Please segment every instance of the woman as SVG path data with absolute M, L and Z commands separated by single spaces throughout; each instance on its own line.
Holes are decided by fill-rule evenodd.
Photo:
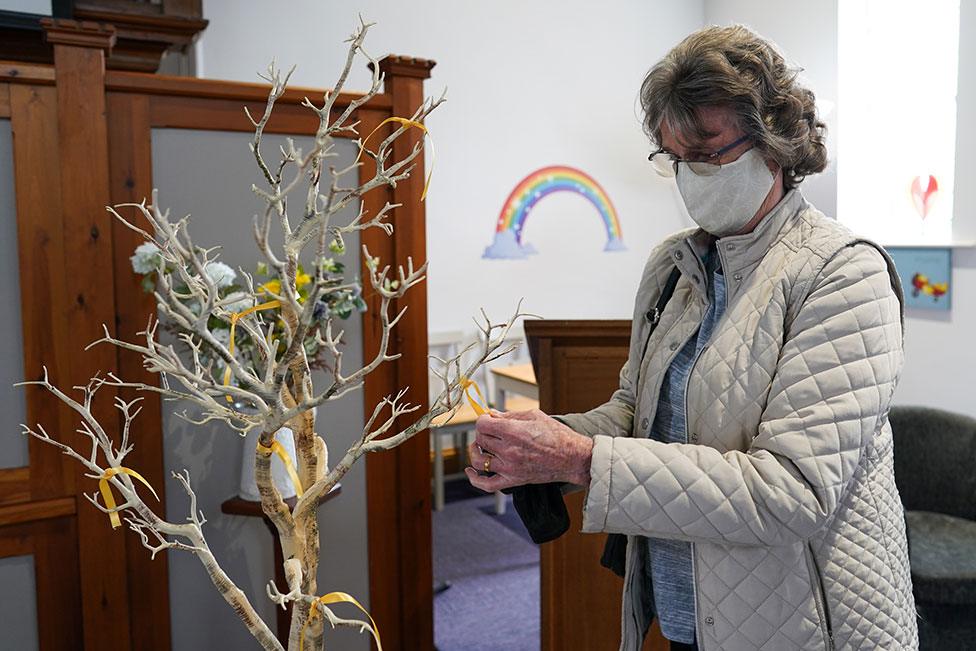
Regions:
M 826 167 L 825 127 L 817 118 L 813 94 L 801 86 L 774 47 L 748 29 L 709 27 L 687 37 L 651 69 L 640 90 L 646 131 L 657 148 L 650 158 L 659 172 L 674 176 L 689 214 L 701 228 L 672 235 L 651 253 L 636 298 L 629 359 L 621 371 L 620 386 L 608 402 L 586 413 L 552 418 L 538 411 L 480 417 L 471 465 L 494 475 L 467 470 L 471 484 L 488 491 L 525 484 L 564 481 L 587 487 L 583 531 L 628 534 L 621 649 L 638 649 L 654 616 L 674 649 L 916 649 L 917 635 L 902 511 L 892 472 L 892 437 L 886 416 L 902 364 L 902 292 L 888 255 L 807 204 L 798 188 L 804 177 Z M 659 320 L 653 309 L 674 269 L 678 280 Z

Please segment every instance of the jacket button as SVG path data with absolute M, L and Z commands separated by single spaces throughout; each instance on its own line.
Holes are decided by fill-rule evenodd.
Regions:
M 673 255 L 674 259 L 680 261 L 683 257 L 683 253 L 680 251 L 675 251 Z
M 678 348 L 678 344 L 675 340 L 669 344 L 669 348 L 672 352 Z
M 648 310 L 645 315 L 646 320 L 652 323 L 655 319 L 655 310 L 651 309 L 653 310 Z
M 735 273 L 733 276 L 733 277 L 736 282 L 740 282 L 742 279 L 742 274 L 740 273 Z
M 696 433 L 691 433 L 690 438 L 691 442 L 696 443 L 698 442 L 699 438 L 698 434 Z
M 646 417 L 641 420 L 641 426 L 642 430 L 646 430 L 649 425 L 649 421 Z
M 704 620 L 707 625 L 712 625 L 714 624 L 714 620 L 713 617 L 709 616 Z
M 699 284 L 700 283 L 700 279 L 698 275 L 693 275 L 693 280 L 695 284 Z

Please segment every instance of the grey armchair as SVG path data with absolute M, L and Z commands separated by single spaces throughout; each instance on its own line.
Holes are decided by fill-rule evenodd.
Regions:
M 914 594 L 919 614 L 920 649 L 960 650 L 976 648 L 976 419 L 961 415 L 926 407 L 893 407 L 889 417 L 893 433 L 895 478 L 905 508 Z

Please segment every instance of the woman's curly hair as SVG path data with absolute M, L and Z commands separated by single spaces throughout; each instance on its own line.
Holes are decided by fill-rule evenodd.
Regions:
M 727 27 L 707 27 L 688 36 L 651 69 L 643 82 L 640 93 L 644 130 L 655 143 L 660 144 L 662 123 L 675 131 L 702 141 L 714 136 L 703 125 L 697 109 L 706 106 L 726 106 L 733 109 L 741 128 L 763 152 L 782 167 L 787 188 L 796 186 L 808 175 L 822 171 L 827 165 L 826 126 L 818 117 L 813 92 L 797 83 L 798 69 L 789 67 L 783 57 L 772 44 L 744 26 L 736 25 Z

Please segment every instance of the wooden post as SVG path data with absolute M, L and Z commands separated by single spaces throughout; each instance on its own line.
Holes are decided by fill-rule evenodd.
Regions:
M 152 189 L 151 133 L 148 98 L 141 94 L 107 93 L 109 159 L 111 204 L 138 203 L 150 197 Z M 127 566 L 131 601 L 130 616 L 133 649 L 150 651 L 168 651 L 171 645 L 170 614 L 168 584 L 168 552 L 153 559 L 134 532 L 126 531 Z M 138 341 L 143 338 L 137 334 L 145 329 L 150 315 L 156 316 L 156 305 L 153 295 L 142 290 L 141 279 L 132 269 L 129 257 L 137 246 L 143 243 L 142 237 L 114 218 L 111 227 L 114 252 L 114 287 L 117 337 L 127 341 Z M 128 457 L 128 464 L 139 469 L 151 484 L 159 488 L 165 486 L 163 455 L 162 402 L 159 394 L 122 388 L 118 393 L 125 401 L 141 397 L 141 412 L 137 421 L 139 441 Z M 159 386 L 159 376 L 145 369 L 141 354 L 116 348 L 118 375 L 125 380 Z M 133 209 L 123 215 L 150 231 L 150 224 Z M 160 497 L 157 513 L 166 513 L 164 490 L 158 490 Z
M 68 345 L 63 346 L 67 377 L 51 377 L 58 386 L 84 385 L 91 376 L 116 371 L 116 352 L 112 346 L 99 345 L 86 352 L 83 345 L 102 337 L 101 323 L 115 332 L 114 278 L 111 221 L 104 207 L 110 203 L 108 149 L 104 85 L 105 57 L 115 41 L 114 29 L 99 24 L 46 18 L 41 21 L 48 41 L 54 48 L 59 158 L 50 164 L 59 165 L 64 264 L 64 296 L 60 317 L 70 325 Z M 78 498 L 79 559 L 85 648 L 131 649 L 128 584 L 125 570 L 126 548 L 125 534 L 108 526 L 106 515 L 87 504 L 82 495 L 97 488 L 93 480 L 83 477 L 80 468 L 75 482 Z M 118 415 L 111 402 L 115 391 L 103 387 L 92 411 L 111 436 L 117 435 Z
M 433 595 L 429 437 L 424 431 L 390 452 L 367 457 L 367 498 L 369 506 L 370 599 L 373 615 L 385 637 L 395 641 L 395 648 L 424 650 L 433 649 Z M 368 410 L 381 397 L 396 391 L 397 387 L 410 387 L 405 400 L 420 407 L 421 413 L 428 408 L 427 327 L 426 283 L 408 292 L 405 301 L 409 308 L 394 332 L 391 350 L 404 356 L 389 365 L 393 372 L 367 380 L 365 395 Z M 391 201 L 403 205 L 393 212 L 394 235 L 384 251 L 369 230 L 362 237 L 373 255 L 380 255 L 384 264 L 405 264 L 410 256 L 417 267 L 427 260 L 425 206 L 420 199 L 425 181 L 423 155 L 416 158 L 413 175 L 393 189 Z M 385 77 L 385 91 L 393 97 L 392 116 L 411 117 L 424 100 L 423 81 L 429 77 L 434 61 L 404 57 L 390 56 L 379 62 Z M 393 144 L 393 157 L 398 160 L 407 157 L 423 134 L 418 129 L 410 129 Z M 364 110 L 359 132 L 368 134 L 383 117 Z M 368 357 L 376 342 L 369 321 L 364 328 L 364 351 Z M 370 210 L 383 206 L 383 192 L 364 197 Z M 411 421 L 404 419 L 397 427 L 405 427 Z M 393 307 L 395 314 L 403 305 Z

